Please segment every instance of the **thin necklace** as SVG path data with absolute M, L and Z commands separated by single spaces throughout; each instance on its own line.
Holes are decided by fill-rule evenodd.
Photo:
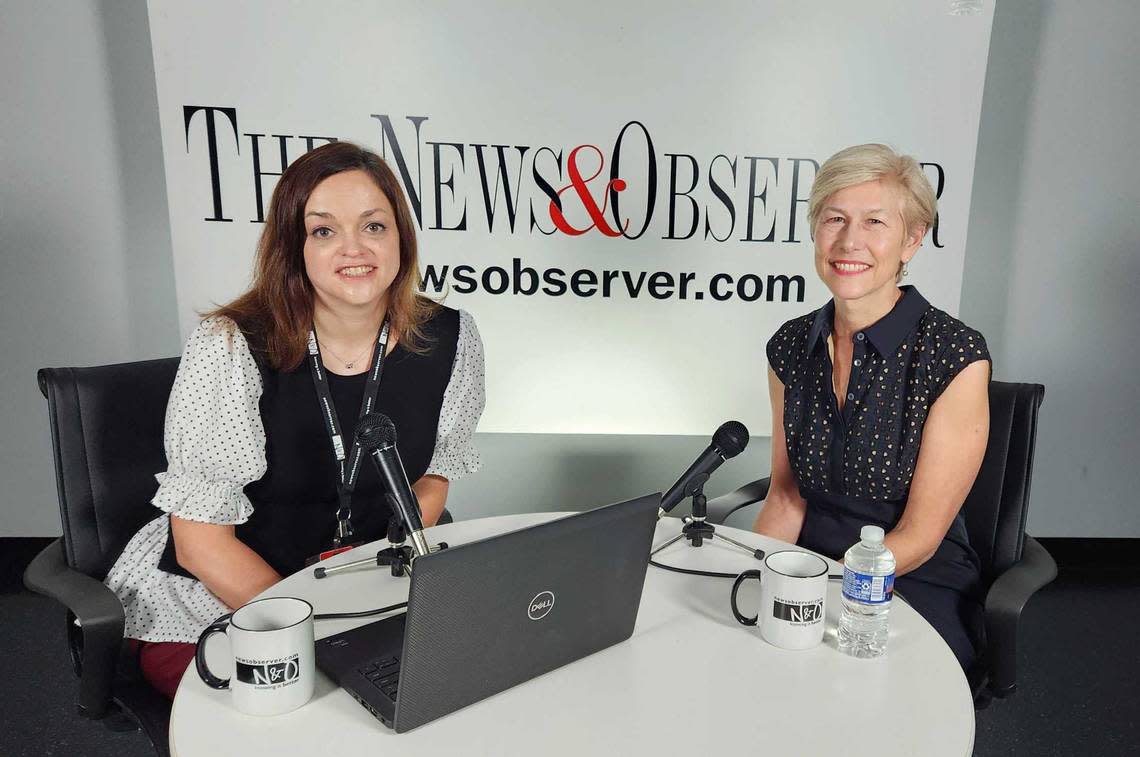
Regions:
M 352 361 L 346 361 L 341 357 L 327 345 L 323 347 L 348 369 L 352 369 L 357 361 L 358 361 L 364 356 L 365 352 L 368 352 L 372 346 L 373 346 L 371 341 Z

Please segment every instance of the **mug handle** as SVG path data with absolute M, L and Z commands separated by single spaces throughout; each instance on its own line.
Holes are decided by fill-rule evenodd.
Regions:
M 762 579 L 762 571 L 753 569 L 744 571 L 737 576 L 734 582 L 731 594 L 731 605 L 732 611 L 737 621 L 742 624 L 748 626 L 753 626 L 757 624 L 759 615 L 750 618 L 742 615 L 739 610 L 737 603 L 737 597 L 738 591 L 743 582 L 749 578 L 754 577 L 760 582 Z
M 196 669 L 203 682 L 208 686 L 215 689 L 229 689 L 230 679 L 220 679 L 209 670 L 205 656 L 206 640 L 215 633 L 225 633 L 233 613 L 229 613 L 220 617 L 204 630 L 197 641 L 195 653 L 195 659 Z

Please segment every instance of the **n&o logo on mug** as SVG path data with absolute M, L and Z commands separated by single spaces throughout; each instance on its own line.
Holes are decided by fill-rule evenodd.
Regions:
M 790 622 L 794 624 L 808 624 L 823 621 L 823 600 L 798 601 L 775 598 L 773 602 L 773 608 L 772 613 L 774 618 Z
M 258 688 L 285 686 L 296 682 L 300 676 L 299 655 L 294 654 L 286 658 L 264 661 L 256 661 L 240 659 L 235 659 L 235 673 L 238 681 L 252 685 Z

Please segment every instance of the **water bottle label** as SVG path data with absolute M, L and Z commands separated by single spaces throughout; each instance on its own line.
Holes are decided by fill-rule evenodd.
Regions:
M 891 601 L 895 577 L 894 573 L 884 576 L 874 576 L 853 571 L 845 566 L 844 572 L 842 592 L 847 599 L 867 604 L 881 604 Z

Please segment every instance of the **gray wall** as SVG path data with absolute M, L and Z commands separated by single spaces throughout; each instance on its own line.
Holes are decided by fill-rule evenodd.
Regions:
M 982 113 L 961 310 L 963 318 L 984 332 L 993 350 L 995 378 L 1044 383 L 1046 391 L 1041 413 L 1029 530 L 1044 536 L 1140 537 L 1140 404 L 1131 383 L 1140 373 L 1140 359 L 1135 342 L 1140 333 L 1140 311 L 1134 299 L 1140 280 L 1140 55 L 1135 39 L 1140 26 L 1140 5 L 1130 0 L 1073 2 L 999 1 L 996 9 Z
M 452 484 L 448 507 L 459 518 L 526 511 L 554 511 L 583 509 L 667 489 L 709 443 L 707 437 L 659 436 L 480 434 L 476 440 L 487 474 L 477 474 Z M 716 497 L 767 473 L 769 465 L 770 438 L 754 438 L 742 455 L 725 463 L 705 488 L 708 497 Z M 678 507 L 677 513 L 688 512 L 688 504 Z
M 1039 381 L 1047 385 L 1030 528 L 1044 536 L 1140 536 L 1140 519 L 1126 495 L 1137 490 L 1137 410 L 1123 384 L 1138 365 L 1123 339 L 1137 333 L 1137 313 L 1123 290 L 1137 279 L 1136 128 L 1140 61 L 1131 45 L 1140 12 L 1132 3 L 1047 4 L 1001 0 L 997 7 L 982 116 L 962 315 L 990 338 L 997 378 Z M 44 405 L 35 386 L 34 369 L 46 365 L 96 364 L 175 354 L 179 349 L 166 203 L 148 26 L 143 0 L 124 2 L 0 2 L 1 137 L 0 251 L 6 264 L 0 284 L 0 426 L 0 536 L 54 535 L 59 532 Z M 461 517 L 528 510 L 572 509 L 665 488 L 707 443 L 707 438 L 479 434 L 486 473 L 455 483 L 449 506 Z M 727 464 L 708 489 L 711 496 L 765 473 L 769 440 L 757 438 L 742 457 Z
M 23 2 L 3 0 L 0 18 L 0 255 L 3 262 L 0 293 L 0 536 L 53 535 L 60 530 L 44 402 L 36 385 L 35 372 L 39 367 L 109 363 L 176 354 L 179 342 L 174 303 L 173 269 L 148 25 L 143 3 Z

